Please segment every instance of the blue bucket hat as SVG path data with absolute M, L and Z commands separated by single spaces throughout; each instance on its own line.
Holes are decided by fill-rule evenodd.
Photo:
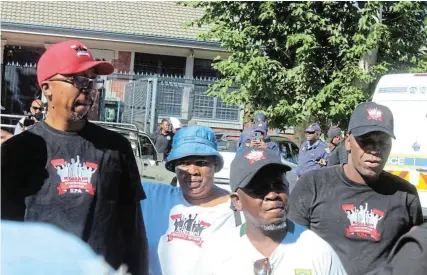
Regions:
M 166 169 L 172 172 L 176 172 L 175 171 L 174 163 L 178 160 L 190 156 L 211 156 L 215 157 L 217 162 L 216 168 L 216 172 L 220 171 L 223 167 L 224 162 L 222 157 L 217 150 L 217 145 L 216 138 L 215 134 L 211 128 L 204 126 L 195 125 L 191 125 L 183 128 L 178 131 L 175 135 L 173 139 L 172 149 L 170 153 L 167 158 Z

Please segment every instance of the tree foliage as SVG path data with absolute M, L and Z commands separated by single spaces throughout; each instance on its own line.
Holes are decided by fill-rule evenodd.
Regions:
M 332 121 L 338 123 L 346 120 L 356 105 L 368 99 L 378 78 L 386 73 L 403 72 L 425 69 L 426 61 L 419 49 L 427 45 L 426 13 L 427 9 L 427 2 L 412 2 L 408 1 L 392 2 L 333 2 L 329 1 L 311 2 L 233 2 L 186 2 L 182 4 L 206 9 L 204 16 L 191 25 L 210 25 L 210 31 L 199 36 L 206 40 L 216 40 L 232 54 L 224 59 L 218 58 L 213 66 L 222 73 L 222 79 L 210 87 L 209 93 L 219 97 L 229 104 L 245 104 L 247 111 L 264 110 L 267 114 L 272 126 L 297 125 L 309 117 L 315 118 L 324 125 Z M 230 87 L 236 84 L 240 86 L 239 90 L 231 91 Z

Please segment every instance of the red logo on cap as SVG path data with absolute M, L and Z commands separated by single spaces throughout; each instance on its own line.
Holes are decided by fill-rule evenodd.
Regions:
M 377 108 L 369 108 L 367 109 L 368 115 L 368 120 L 375 120 L 382 121 L 383 119 L 382 117 L 383 111 Z
M 257 161 L 261 160 L 265 160 L 266 158 L 263 151 L 256 150 L 252 150 L 252 151 L 246 154 L 245 157 L 246 158 L 248 159 L 250 164 L 253 164 Z
M 90 56 L 87 50 L 87 47 L 86 47 L 82 45 L 77 46 L 75 45 L 71 45 L 71 49 L 72 47 L 76 52 L 77 56 Z

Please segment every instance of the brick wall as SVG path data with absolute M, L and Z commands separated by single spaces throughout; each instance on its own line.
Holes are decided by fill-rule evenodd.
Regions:
M 133 71 L 133 68 L 130 68 L 131 64 L 131 52 L 127 52 L 119 51 L 119 55 L 118 59 L 114 60 L 112 62 L 118 72 L 119 71 L 126 72 Z M 116 79 L 118 80 L 112 80 L 110 85 L 111 89 L 111 91 L 107 91 L 107 94 L 111 97 L 117 98 L 121 100 L 125 99 L 123 94 L 124 90 L 124 86 L 130 81 L 126 80 Z
M 112 61 L 112 62 L 115 67 L 117 71 L 124 71 L 128 72 L 134 69 L 132 68 L 130 68 L 131 62 L 131 52 L 127 52 L 119 51 L 119 58 L 115 60 Z

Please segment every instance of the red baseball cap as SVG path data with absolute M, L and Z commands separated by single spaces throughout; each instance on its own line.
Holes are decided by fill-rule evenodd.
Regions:
M 65 75 L 76 74 L 95 67 L 97 75 L 107 75 L 114 72 L 114 67 L 110 62 L 102 61 L 95 61 L 87 46 L 76 40 L 69 40 L 52 45 L 40 58 L 37 65 L 37 77 L 39 85 L 44 81 L 57 74 L 63 74 Z

